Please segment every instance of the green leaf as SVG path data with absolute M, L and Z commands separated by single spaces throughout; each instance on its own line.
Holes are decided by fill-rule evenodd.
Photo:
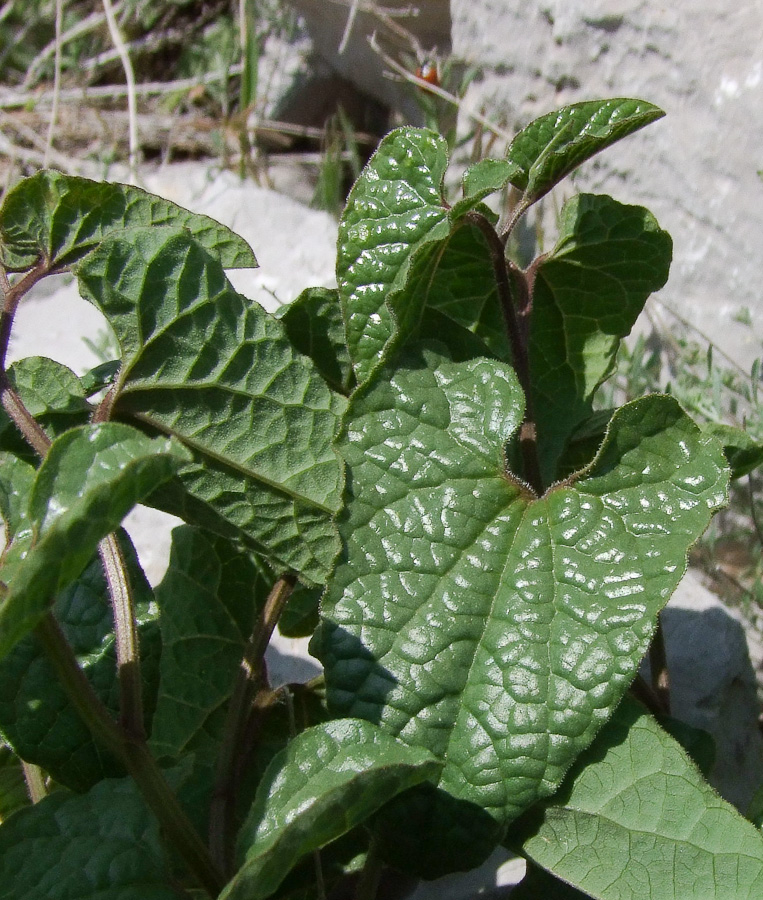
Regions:
M 136 226 L 152 227 L 169 224 L 186 229 L 209 251 L 217 255 L 225 268 L 243 268 L 257 266 L 254 256 L 244 240 L 211 218 L 193 213 L 133 186 L 97 182 L 52 171 L 43 171 L 22 181 L 8 193 L 0 210 L 0 252 L 4 267 L 11 271 L 26 271 L 42 257 L 51 269 L 72 265 L 108 235 Z
M 29 357 L 12 364 L 8 370 L 8 380 L 28 410 L 51 440 L 70 428 L 85 424 L 89 419 L 91 408 L 87 401 L 83 385 L 75 374 L 63 364 L 44 357 Z M 38 457 L 21 435 L 16 426 L 4 409 L 0 409 L 0 446 L 37 465 Z
M 188 455 L 176 442 L 165 439 L 150 439 L 129 426 L 115 423 L 105 423 L 72 429 L 54 441 L 36 476 L 29 500 L 29 518 L 34 534 L 34 541 L 27 554 L 10 568 L 7 563 L 0 571 L 0 576 L 9 586 L 0 605 L 0 658 L 41 619 L 59 591 L 78 577 L 94 554 L 100 540 L 118 527 L 129 511 L 179 468 Z
M 502 190 L 508 182 L 522 177 L 522 170 L 517 164 L 507 159 L 499 159 L 485 158 L 469 166 L 465 172 L 462 180 L 463 190 L 463 198 L 453 205 L 452 216 L 455 219 L 471 209 L 480 201 L 492 193 Z
M 133 782 L 125 780 L 103 780 L 85 795 L 75 795 L 63 790 L 50 795 L 34 806 L 19 811 L 0 827 L 0 882 L 3 900 L 104 900 L 177 900 L 177 892 L 172 886 L 156 820 L 145 806 Z
M 0 664 L 0 731 L 20 757 L 43 768 L 58 782 L 78 791 L 85 791 L 102 778 L 125 775 L 123 766 L 97 744 L 71 704 L 53 668 L 32 635 L 28 635 L 16 644 Z M 56 596 L 53 611 L 81 666 L 98 696 L 114 717 L 118 718 L 120 709 L 112 609 L 101 560 L 96 556 L 77 580 Z M 126 533 L 120 530 L 118 537 L 126 562 L 139 630 L 145 723 L 148 730 L 155 702 L 161 646 L 156 611 L 152 604 L 153 594 L 138 563 L 134 549 Z
M 645 897 L 655 900 L 695 897 L 705 900 L 756 900 L 763 891 L 763 836 L 713 791 L 684 752 L 635 701 L 625 699 L 590 749 L 579 759 L 556 798 L 531 812 L 510 837 L 510 843 L 543 867 L 599 900 Z
M 353 384 L 354 377 L 345 338 L 344 324 L 338 290 L 317 287 L 305 289 L 292 303 L 284 307 L 280 316 L 287 336 L 297 350 L 312 359 L 319 371 L 331 387 L 340 393 L 348 394 Z
M 318 624 L 320 599 L 323 592 L 321 588 L 307 588 L 298 584 L 289 599 L 278 622 L 278 630 L 284 637 L 294 638 L 311 636 Z
M 347 464 L 346 508 L 339 521 L 344 550 L 322 605 L 323 621 L 310 649 L 325 665 L 329 709 L 335 714 L 369 719 L 410 745 L 425 747 L 445 763 L 438 792 L 419 798 L 415 804 L 401 801 L 388 821 L 397 823 L 387 852 L 392 862 L 431 878 L 445 868 L 475 865 L 514 817 L 542 797 L 553 794 L 576 755 L 586 747 L 622 697 L 649 643 L 656 616 L 685 572 L 687 551 L 726 496 L 728 475 L 719 446 L 700 432 L 671 397 L 650 396 L 618 410 L 597 459 L 578 479 L 559 484 L 539 499 L 505 468 L 504 445 L 523 417 L 522 395 L 513 370 L 499 362 L 480 358 L 455 365 L 426 345 L 395 368 L 386 368 L 352 399 L 338 443 Z
M 423 129 L 406 128 L 393 131 L 384 138 L 352 189 L 339 225 L 337 280 L 346 329 L 347 345 L 358 382 L 365 380 L 384 354 L 385 348 L 395 331 L 395 322 L 388 306 L 397 291 L 405 286 L 413 258 L 423 247 L 448 236 L 450 221 L 442 196 L 442 183 L 448 159 L 446 141 L 434 132 Z
M 168 489 L 150 499 L 152 503 L 230 538 L 245 538 L 258 552 L 315 583 L 322 583 L 338 548 L 332 517 L 339 504 L 343 471 L 331 445 L 345 399 L 330 390 L 312 362 L 294 349 L 284 332 L 283 324 L 232 289 L 222 268 L 185 230 L 155 227 L 109 237 L 78 267 L 81 289 L 107 316 L 121 345 L 123 364 L 114 408 L 120 417 L 132 417 L 180 440 L 193 451 L 194 461 Z
M 303 856 L 337 839 L 365 820 L 394 795 L 437 774 L 441 765 L 426 751 L 406 746 L 367 722 L 358 720 L 339 720 L 316 726 L 299 735 L 273 761 L 265 775 L 250 813 L 239 835 L 239 850 L 245 856 L 242 866 L 221 895 L 220 900 L 263 900 L 276 890 L 286 875 Z
M 429 310 L 438 310 L 480 339 L 484 346 L 483 355 L 491 355 L 511 363 L 511 353 L 504 316 L 501 310 L 491 258 L 487 242 L 479 228 L 470 224 L 463 224 L 454 230 L 442 249 L 437 261 L 436 271 L 429 276 L 425 289 L 419 292 L 425 296 Z M 421 335 L 434 334 L 440 337 L 437 330 L 426 330 L 422 326 Z
M 26 544 L 31 539 L 32 528 L 28 513 L 28 504 L 36 474 L 35 468 L 29 463 L 10 453 L 0 451 L 0 510 L 5 526 L 5 538 L 7 542 L 17 537 Z
M 705 428 L 706 432 L 712 434 L 722 443 L 727 460 L 731 469 L 732 479 L 738 479 L 752 472 L 763 464 L 763 443 L 757 442 L 743 429 L 718 423 L 713 423 Z
M 263 604 L 274 579 L 256 559 L 227 540 L 188 526 L 182 526 L 173 530 L 171 555 L 167 573 L 155 591 L 161 612 L 162 654 L 159 694 L 150 744 L 156 756 L 177 758 L 201 731 L 210 731 L 210 722 L 219 709 L 227 705 L 246 645 L 256 621 L 257 609 Z
M 507 152 L 507 161 L 515 165 L 518 171 L 509 178 L 512 184 L 524 191 L 523 204 L 528 205 L 540 198 L 582 163 L 612 144 L 652 122 L 664 116 L 664 112 L 654 105 L 641 100 L 622 98 L 588 101 L 567 106 L 534 120 L 515 137 Z
M 538 268 L 534 283 L 532 316 L 530 328 L 530 370 L 542 476 L 546 485 L 558 478 L 557 465 L 569 439 L 579 424 L 591 414 L 592 399 L 597 387 L 612 373 L 620 340 L 630 332 L 649 294 L 663 286 L 668 276 L 672 246 L 671 240 L 648 211 L 638 206 L 624 206 L 606 195 L 576 195 L 563 207 L 558 244 Z

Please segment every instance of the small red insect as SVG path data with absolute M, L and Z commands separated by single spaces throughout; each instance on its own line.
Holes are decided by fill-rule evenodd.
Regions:
M 440 87 L 439 71 L 436 63 L 434 62 L 427 61 L 417 68 L 415 73 L 417 77 L 436 87 Z

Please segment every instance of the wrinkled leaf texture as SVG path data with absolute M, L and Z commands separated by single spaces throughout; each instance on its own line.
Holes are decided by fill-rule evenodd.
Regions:
M 410 745 L 425 747 L 445 764 L 438 791 L 393 804 L 385 811 L 391 861 L 430 878 L 449 868 L 470 868 L 486 856 L 512 818 L 557 789 L 565 772 L 613 711 L 635 674 L 653 632 L 655 618 L 685 571 L 687 550 L 707 526 L 711 512 L 725 501 L 728 474 L 719 445 L 696 428 L 672 398 L 651 395 L 616 412 L 601 450 L 587 470 L 537 497 L 505 467 L 505 443 L 521 422 L 524 401 L 512 368 L 487 358 L 452 364 L 433 343 L 409 352 L 398 366 L 382 369 L 369 386 L 355 393 L 338 442 L 347 465 L 346 508 L 339 521 L 344 550 L 322 605 L 323 621 L 310 649 L 325 663 L 329 708 L 337 715 L 368 718 Z

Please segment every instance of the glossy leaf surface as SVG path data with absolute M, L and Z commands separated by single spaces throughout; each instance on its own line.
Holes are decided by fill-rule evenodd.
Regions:
M 20 641 L 0 663 L 0 731 L 22 759 L 40 766 L 59 783 L 78 791 L 85 791 L 102 778 L 125 775 L 123 767 L 95 741 L 69 700 L 54 669 L 32 635 Z M 59 593 L 53 605 L 53 611 L 80 665 L 98 696 L 116 720 L 119 715 L 119 696 L 112 608 L 100 558 L 96 557 L 77 580 Z M 138 564 L 137 558 L 127 535 L 120 531 L 118 538 L 126 563 L 139 631 L 145 724 L 149 728 L 155 701 L 161 648 L 156 609 L 152 606 L 153 594 Z
M 606 196 L 582 194 L 573 198 L 563 207 L 558 244 L 538 268 L 534 281 L 532 318 L 530 329 L 530 367 L 535 417 L 539 435 L 541 472 L 546 485 L 558 479 L 557 464 L 573 431 L 591 412 L 593 394 L 604 379 L 612 372 L 620 340 L 630 332 L 649 295 L 663 286 L 668 276 L 673 245 L 668 234 L 660 229 L 654 217 L 640 206 L 626 206 Z
M 12 271 L 24 271 L 42 257 L 51 267 L 71 265 L 96 246 L 107 234 L 138 226 L 151 227 L 170 224 L 187 229 L 208 250 L 215 253 L 226 268 L 256 267 L 254 255 L 244 240 L 211 218 L 193 213 L 134 186 L 93 181 L 52 171 L 42 171 L 22 181 L 8 193 L 0 210 L 0 242 L 4 267 Z
M 131 427 L 115 423 L 85 426 L 67 431 L 53 443 L 37 474 L 30 494 L 28 511 L 33 537 L 10 567 L 8 563 L 0 570 L 0 576 L 9 586 L 0 608 L 0 657 L 4 654 L 39 621 L 59 591 L 78 577 L 95 552 L 99 541 L 117 528 L 131 509 L 176 472 L 188 456 L 179 444 L 164 438 L 150 439 Z
M 515 137 L 507 152 L 507 160 L 518 167 L 518 172 L 510 177 L 512 184 L 524 191 L 524 201 L 534 202 L 545 194 L 579 165 L 602 150 L 664 115 L 658 107 L 641 100 L 624 98 L 588 101 L 567 106 L 534 120 Z
M 34 806 L 20 811 L 0 827 L 0 883 L 4 900 L 107 900 L 177 900 L 177 894 L 171 883 L 165 851 L 160 842 L 158 822 L 144 804 L 131 780 L 103 780 L 86 794 L 77 795 L 61 789 Z
M 364 821 L 390 798 L 425 779 L 436 777 L 441 765 L 425 750 L 409 747 L 386 734 L 370 723 L 362 720 L 338 720 L 314 727 L 294 738 L 286 750 L 275 758 L 266 772 L 249 816 L 240 833 L 239 850 L 245 855 L 242 866 L 221 895 L 221 900 L 262 900 L 272 894 L 289 871 L 301 857 L 328 844 Z
M 673 900 L 690 897 L 705 900 L 755 900 L 763 891 L 763 835 L 711 789 L 678 744 L 635 702 L 625 699 L 595 742 L 572 769 L 559 795 L 528 816 L 509 840 L 537 863 L 598 900 L 619 900 L 647 896 L 652 900 Z
M 576 755 L 588 745 L 629 684 L 651 636 L 657 611 L 664 605 L 685 570 L 687 550 L 708 524 L 711 512 L 726 500 L 727 472 L 719 445 L 701 434 L 672 399 L 654 395 L 616 412 L 598 458 L 579 480 L 559 485 L 538 499 L 506 470 L 503 448 L 522 418 L 523 401 L 513 370 L 500 362 L 481 359 L 453 365 L 432 347 L 412 354 L 397 368 L 383 369 L 371 387 L 356 393 L 339 440 L 348 468 L 347 501 L 340 525 L 344 550 L 322 606 L 325 618 L 311 648 L 325 664 L 329 705 L 335 714 L 368 718 L 410 745 L 425 747 L 446 763 L 439 785 L 449 796 L 488 814 L 499 830 L 539 798 L 553 794 Z M 410 866 L 458 865 L 459 855 L 471 853 L 468 810 L 461 809 L 453 822 L 443 812 L 433 815 L 425 838 L 418 832 L 404 860 Z M 395 844 L 400 848 L 408 812 L 401 800 Z
M 417 252 L 428 244 L 446 237 L 451 226 L 442 195 L 442 183 L 447 163 L 446 141 L 431 131 L 408 128 L 395 130 L 385 137 L 351 191 L 339 227 L 337 279 L 346 329 L 347 344 L 358 382 L 365 380 L 383 356 L 385 348 L 396 329 L 388 304 L 406 282 L 411 264 Z
M 284 333 L 283 324 L 232 289 L 220 264 L 186 232 L 176 228 L 153 228 L 108 238 L 77 270 L 84 293 L 103 310 L 116 333 L 124 359 L 115 406 L 119 416 L 133 416 L 164 433 L 176 436 L 194 452 L 194 462 L 181 473 L 182 488 L 167 496 L 153 498 L 168 511 L 230 537 L 245 537 L 260 553 L 316 582 L 322 582 L 336 550 L 336 537 L 331 518 L 339 503 L 342 473 L 332 443 L 338 417 L 345 400 L 330 390 L 312 362 L 294 349 Z

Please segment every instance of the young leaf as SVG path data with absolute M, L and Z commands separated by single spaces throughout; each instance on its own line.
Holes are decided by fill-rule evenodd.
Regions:
M 516 187 L 524 191 L 523 203 L 528 205 L 538 200 L 579 165 L 615 142 L 664 116 L 664 112 L 652 104 L 636 99 L 617 98 L 605 100 L 586 101 L 568 106 L 545 115 L 533 121 L 514 138 L 507 152 L 507 161 L 515 165 L 517 170 L 509 179 Z
M 110 233 L 118 233 L 130 227 L 152 227 L 169 224 L 187 229 L 203 247 L 217 255 L 225 268 L 249 268 L 257 265 L 253 253 L 244 240 L 211 218 L 193 213 L 133 186 L 92 181 L 47 170 L 23 180 L 7 194 L 0 210 L 0 254 L 3 266 L 10 271 L 25 271 L 41 258 L 51 267 L 60 268 L 74 263 L 92 249 Z
M 447 236 L 451 222 L 442 197 L 442 183 L 447 163 L 447 146 L 443 138 L 428 130 L 407 128 L 395 130 L 385 137 L 352 189 L 339 225 L 337 280 L 346 329 L 347 345 L 358 382 L 362 382 L 379 362 L 396 327 L 386 302 L 405 285 L 413 258 L 422 248 Z
M 301 857 L 335 840 L 365 820 L 390 798 L 412 786 L 437 775 L 441 765 L 425 750 L 409 747 L 385 734 L 369 722 L 358 720 L 339 720 L 316 726 L 299 735 L 273 760 L 264 777 L 249 815 L 239 835 L 239 850 L 245 855 L 242 866 L 220 896 L 220 900 L 263 900 L 271 895 Z
M 348 494 L 339 527 L 344 549 L 322 605 L 324 619 L 310 649 L 325 663 L 328 706 L 335 714 L 368 718 L 410 745 L 428 748 L 445 765 L 433 803 L 417 801 L 425 833 L 412 827 L 412 804 L 402 800 L 386 819 L 395 822 L 393 861 L 428 877 L 484 858 L 491 850 L 474 833 L 494 823 L 493 841 L 517 814 L 557 789 L 564 773 L 619 702 L 648 646 L 656 617 L 685 571 L 687 552 L 726 497 L 728 475 L 720 448 L 697 429 L 671 397 L 651 396 L 617 411 L 596 460 L 578 480 L 559 484 L 539 498 L 506 470 L 503 447 L 522 419 L 522 397 L 513 369 L 485 358 L 454 364 L 426 345 L 395 368 L 386 368 L 352 400 L 338 442 L 348 468 Z
M 35 537 L 26 555 L 0 569 L 0 576 L 9 586 L 0 606 L 0 657 L 4 656 L 18 640 L 33 628 L 46 611 L 59 591 L 77 578 L 94 554 L 100 540 L 118 527 L 129 511 L 175 472 L 189 456 L 174 440 L 150 439 L 129 426 L 115 423 L 81 426 L 66 432 L 54 442 L 36 475 L 29 502 L 29 519 Z
M 64 790 L 57 791 L 33 806 L 19 811 L 0 826 L 0 878 L 3 900 L 69 900 L 75 896 L 79 900 L 177 900 L 178 895 L 172 884 L 165 851 L 160 841 L 158 823 L 145 805 L 131 779 L 101 781 L 86 794 L 76 795 Z
M 12 364 L 7 371 L 9 382 L 51 441 L 65 431 L 76 426 L 86 424 L 92 410 L 87 401 L 83 385 L 73 371 L 54 360 L 42 357 L 27 357 Z M 24 439 L 6 411 L 0 407 L 0 447 L 10 451 L 36 465 L 39 457 Z
M 588 751 L 580 756 L 558 795 L 527 815 L 510 834 L 508 842 L 545 868 L 598 900 L 619 900 L 624 897 L 647 896 L 652 900 L 673 900 L 677 897 L 701 897 L 705 900 L 755 900 L 763 891 L 763 835 L 708 786 L 680 746 L 635 702 L 626 698 Z
M 718 423 L 713 423 L 705 428 L 706 432 L 714 435 L 721 443 L 732 473 L 732 479 L 738 479 L 752 472 L 763 465 L 763 442 L 757 442 L 743 429 Z
M 22 759 L 39 765 L 59 783 L 78 791 L 85 791 L 102 778 L 125 775 L 123 766 L 97 744 L 71 704 L 46 656 L 32 636 L 28 634 L 0 662 L 0 731 Z M 116 719 L 119 715 L 119 691 L 117 677 L 113 614 L 101 561 L 97 556 L 75 582 L 60 592 L 53 605 L 56 618 L 96 693 Z M 137 557 L 127 534 L 121 530 L 117 535 L 125 558 L 138 622 L 144 698 L 145 725 L 149 728 L 155 702 L 161 646 L 156 612 L 152 604 L 153 594 L 137 561 Z
M 157 757 L 177 758 L 201 730 L 210 731 L 210 719 L 229 699 L 247 641 L 252 633 L 258 606 L 263 603 L 274 579 L 257 560 L 227 540 L 191 527 L 181 526 L 173 531 L 172 549 L 168 571 L 156 590 L 157 601 L 161 610 L 162 655 L 159 695 L 150 744 Z
M 509 182 L 522 177 L 522 170 L 517 164 L 508 159 L 499 159 L 485 158 L 473 164 L 465 171 L 462 182 L 463 186 L 463 198 L 453 205 L 452 216 L 454 220 L 472 208 L 480 201 L 490 194 L 503 189 Z
M 137 230 L 109 237 L 77 267 L 82 290 L 108 317 L 122 349 L 123 366 L 115 397 L 115 412 L 177 437 L 193 451 L 195 461 L 185 468 L 170 492 L 155 495 L 151 502 L 225 536 L 246 539 L 258 552 L 318 583 L 323 583 L 337 549 L 332 516 L 339 502 L 343 472 L 331 444 L 344 399 L 330 390 L 310 360 L 296 351 L 284 333 L 283 324 L 232 289 L 220 264 L 184 230 L 169 227 Z
M 654 217 L 642 207 L 623 205 L 605 195 L 576 195 L 563 207 L 559 239 L 552 253 L 538 267 L 534 282 L 530 336 L 530 364 L 533 404 L 538 434 L 541 474 L 546 485 L 557 479 L 557 464 L 574 430 L 590 413 L 594 391 L 612 371 L 620 340 L 629 333 L 649 295 L 663 286 L 668 276 L 672 247 L 670 236 L 660 229 Z
M 284 307 L 280 316 L 287 336 L 298 351 L 311 358 L 329 385 L 338 392 L 348 395 L 354 380 L 351 363 L 346 344 L 344 325 L 338 290 L 318 287 L 305 289 L 292 303 Z

